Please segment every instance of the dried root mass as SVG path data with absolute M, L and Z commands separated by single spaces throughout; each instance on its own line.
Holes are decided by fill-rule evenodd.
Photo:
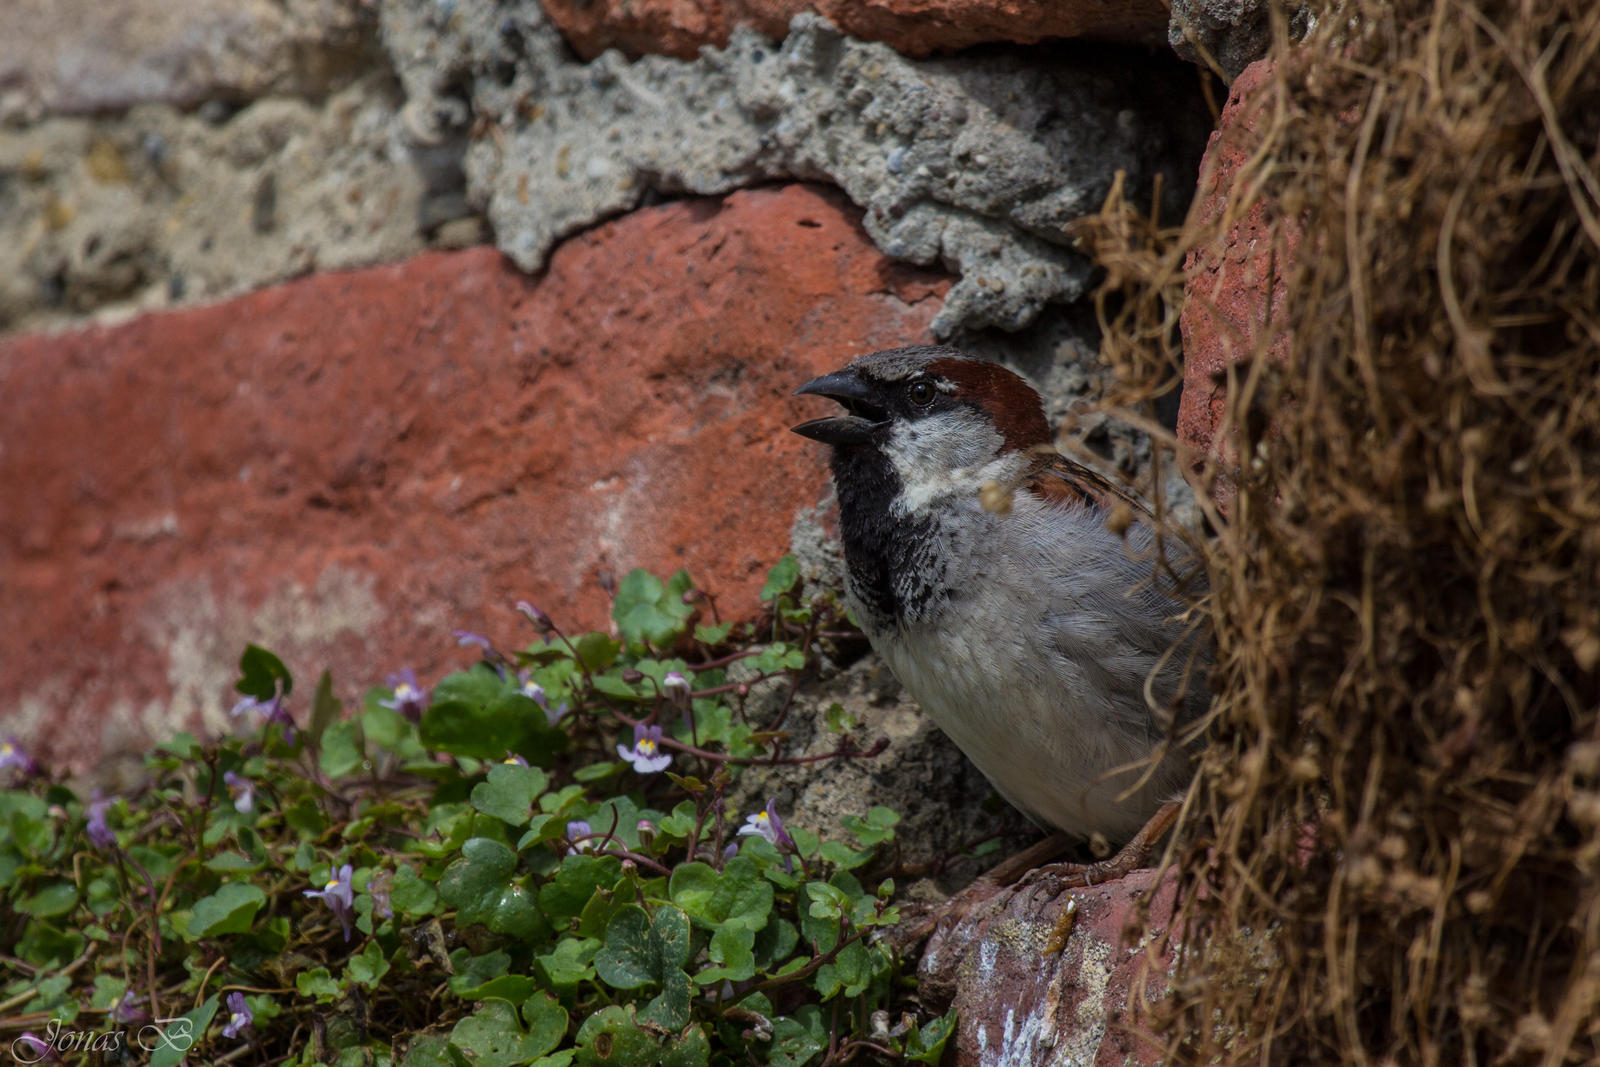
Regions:
M 1133 396 L 1149 396 L 1172 376 L 1185 265 L 1219 255 L 1230 228 L 1256 208 L 1271 218 L 1284 298 L 1249 337 L 1227 379 L 1226 460 L 1214 466 L 1228 499 L 1209 558 L 1218 653 L 1211 742 L 1181 835 L 1181 946 L 1171 996 L 1152 1009 L 1174 1063 L 1566 1064 L 1600 1060 L 1600 147 L 1600 6 L 1589 0 L 1353 0 L 1321 9 L 1305 42 L 1281 42 L 1260 99 L 1255 150 L 1235 179 L 1226 212 L 1160 235 L 1115 203 L 1085 233 L 1111 274 L 1101 298 L 1107 353 Z

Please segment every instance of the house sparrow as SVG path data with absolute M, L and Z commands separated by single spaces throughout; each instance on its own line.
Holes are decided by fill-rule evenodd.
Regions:
M 1176 740 L 1175 725 L 1201 714 L 1208 700 L 1204 679 L 1209 652 L 1201 636 L 1181 619 L 1186 609 L 1170 570 L 1157 572 L 1155 539 L 1142 506 L 1087 468 L 1058 454 L 1038 395 L 1022 378 L 995 364 L 939 345 L 875 352 L 801 386 L 796 394 L 824 396 L 842 403 L 846 413 L 797 425 L 793 431 L 831 446 L 847 572 L 847 601 L 870 642 L 921 706 L 983 772 L 1002 796 L 1036 822 L 1082 839 L 1101 835 L 1111 844 L 1161 836 L 1151 819 L 1186 788 L 1192 753 Z

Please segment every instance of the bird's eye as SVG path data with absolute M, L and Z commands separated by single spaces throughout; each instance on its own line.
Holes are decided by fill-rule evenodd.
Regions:
M 908 396 L 912 403 L 920 407 L 925 407 L 933 403 L 936 396 L 936 389 L 933 383 L 926 379 L 917 379 L 911 383 L 908 389 Z

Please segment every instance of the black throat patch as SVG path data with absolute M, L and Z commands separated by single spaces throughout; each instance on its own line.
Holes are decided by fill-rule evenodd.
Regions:
M 947 596 L 947 561 L 932 549 L 936 525 L 931 519 L 896 517 L 891 507 L 903 488 L 888 458 L 873 447 L 835 448 L 831 463 L 839 501 L 842 539 L 852 592 L 870 618 L 859 619 L 864 628 L 880 630 L 919 619 Z

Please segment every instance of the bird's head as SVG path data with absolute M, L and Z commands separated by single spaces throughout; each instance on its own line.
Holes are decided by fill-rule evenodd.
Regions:
M 1052 442 L 1052 434 L 1038 394 L 1019 376 L 997 364 L 967 356 L 944 346 L 916 346 L 876 352 L 858 358 L 842 369 L 811 380 L 796 390 L 796 395 L 817 395 L 838 401 L 845 413 L 808 421 L 793 428 L 795 432 L 834 447 L 836 477 L 851 469 L 881 468 L 885 460 L 904 490 L 938 490 L 957 472 L 975 472 L 1001 458 Z

